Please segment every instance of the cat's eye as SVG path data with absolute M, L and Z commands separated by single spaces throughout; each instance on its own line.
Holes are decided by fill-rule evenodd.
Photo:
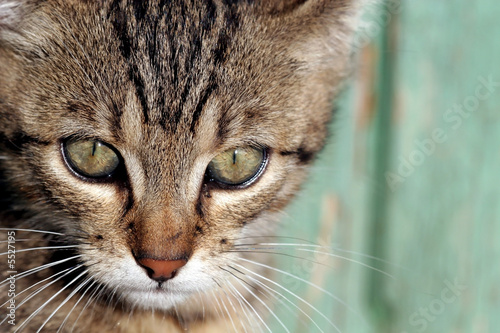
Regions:
M 119 165 L 120 159 L 118 155 L 112 147 L 101 141 L 92 139 L 90 140 L 69 140 L 63 143 L 63 151 L 66 160 L 72 169 L 78 174 L 87 178 L 104 178 L 112 175 Z
M 249 184 L 259 176 L 264 168 L 267 159 L 266 150 L 262 148 L 258 148 L 249 146 L 239 147 L 227 150 L 221 153 L 211 160 L 207 168 L 207 175 L 213 180 L 225 185 L 239 186 Z

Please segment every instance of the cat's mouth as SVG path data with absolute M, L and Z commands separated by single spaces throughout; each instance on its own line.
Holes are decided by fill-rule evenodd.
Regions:
M 171 295 L 175 295 L 183 293 L 185 291 L 180 290 L 174 286 L 172 282 L 166 281 L 161 281 L 152 286 L 146 286 L 142 288 L 137 286 L 131 287 L 126 288 L 130 293 L 137 294 L 145 294 L 164 295 L 166 296 Z
M 156 287 L 148 291 L 159 294 L 168 294 L 177 293 L 180 292 L 175 290 L 171 287 L 171 283 L 169 283 L 166 281 L 162 281 L 157 283 Z

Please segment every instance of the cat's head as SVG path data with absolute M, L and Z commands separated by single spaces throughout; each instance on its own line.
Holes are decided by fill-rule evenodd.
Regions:
M 1 172 L 12 200 L 6 204 L 9 210 L 25 213 L 28 227 L 61 232 L 66 243 L 79 244 L 78 253 L 90 275 L 134 305 L 166 309 L 193 293 L 222 283 L 232 276 L 223 269 L 237 259 L 238 254 L 231 251 L 236 243 L 248 242 L 245 237 L 267 235 L 274 227 L 277 214 L 289 202 L 306 175 L 306 167 L 323 145 L 331 110 L 331 102 L 346 71 L 349 54 L 351 2 L 339 0 L 279 1 L 136 1 L 0 0 L 0 133 L 2 140 Z

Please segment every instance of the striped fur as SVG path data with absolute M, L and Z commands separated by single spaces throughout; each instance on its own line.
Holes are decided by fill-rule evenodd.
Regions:
M 243 255 L 231 251 L 240 244 L 273 234 L 279 214 L 299 188 L 315 155 L 323 146 L 331 113 L 331 104 L 348 69 L 354 5 L 348 0 L 102 0 L 0 0 L 0 162 L 1 198 L 0 227 L 33 229 L 53 232 L 42 234 L 18 231 L 17 236 L 30 239 L 18 247 L 75 246 L 70 249 L 17 253 L 16 264 L 19 271 L 75 256 L 75 258 L 17 281 L 19 291 L 68 268 L 79 267 L 18 308 L 16 326 L 0 323 L 0 331 L 13 331 L 52 295 L 58 296 L 25 324 L 26 332 L 41 328 L 54 333 L 67 318 L 63 331 L 102 332 L 175 332 L 186 328 L 201 332 L 220 331 L 236 313 L 218 314 L 213 290 L 233 296 L 233 313 L 249 307 L 234 295 L 240 292 L 263 318 L 267 310 L 237 281 L 230 265 Z M 263 175 L 247 188 L 228 189 L 208 183 L 204 172 L 211 159 L 222 151 L 247 144 L 266 148 L 270 157 Z M 100 182 L 83 180 L 69 171 L 61 154 L 61 143 L 68 138 L 97 138 L 116 148 L 124 164 L 114 179 Z M 157 284 L 135 261 L 139 253 L 149 258 L 188 259 L 187 263 L 172 280 Z M 253 331 L 249 321 L 236 321 L 236 331 Z M 242 256 L 269 264 L 268 256 L 250 253 Z M 0 260 L 0 270 L 7 279 L 6 260 Z M 85 309 L 86 301 L 78 302 L 80 296 L 92 300 L 92 307 Z M 264 268 L 253 268 L 257 274 L 268 274 Z M 68 297 L 80 282 L 80 293 Z M 75 278 L 75 284 L 56 294 Z M 0 304 L 8 300 L 2 292 Z

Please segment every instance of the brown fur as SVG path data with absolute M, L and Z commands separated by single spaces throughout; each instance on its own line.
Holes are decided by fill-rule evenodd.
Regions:
M 20 252 L 16 254 L 16 269 L 21 271 L 73 255 L 82 255 L 76 261 L 17 280 L 18 292 L 76 263 L 83 264 L 82 268 L 51 286 L 19 308 L 15 314 L 18 325 L 51 296 L 86 268 L 87 274 L 62 293 L 27 324 L 26 331 L 35 331 L 73 289 L 88 276 L 101 286 L 99 296 L 78 320 L 75 330 L 85 332 L 174 332 L 188 326 L 192 332 L 219 332 L 227 328 L 227 319 L 218 315 L 211 290 L 223 279 L 233 279 L 233 275 L 223 269 L 241 255 L 230 251 L 245 237 L 272 234 L 278 212 L 289 202 L 306 176 L 306 167 L 323 145 L 331 112 L 331 103 L 346 72 L 349 54 L 350 21 L 354 11 L 351 0 L 200 1 L 154 1 L 0 0 L 0 175 L 3 185 L 0 224 L 3 228 L 25 228 L 57 232 L 63 235 L 41 234 L 17 231 L 16 238 L 30 238 L 30 242 L 16 242 L 16 249 L 45 246 L 78 245 L 73 251 L 52 250 Z M 189 259 L 178 275 L 165 285 L 184 279 L 194 258 L 200 263 L 198 288 L 207 293 L 186 292 L 186 301 L 176 301 L 177 310 L 133 304 L 121 293 L 128 293 L 127 266 L 136 256 L 164 260 Z M 123 157 L 124 171 L 120 178 L 106 182 L 91 182 L 81 179 L 69 170 L 61 156 L 61 141 L 68 137 L 97 138 L 113 146 Z M 227 149 L 249 144 L 268 148 L 269 160 L 262 177 L 245 189 L 229 189 L 216 186 L 204 178 L 206 166 L 215 155 Z M 45 326 L 45 331 L 55 332 L 78 299 L 76 294 Z M 71 314 L 65 329 L 70 330 L 86 302 L 82 300 Z M 240 285 L 239 290 L 259 310 L 258 302 Z M 264 255 L 246 254 L 264 263 L 270 262 Z M 1 256 L 0 271 L 7 277 L 6 260 Z M 3 331 L 17 328 L 4 322 L 0 327 Z M 146 273 L 137 266 L 140 278 L 147 279 Z M 9 300 L 2 291 L 0 303 Z

